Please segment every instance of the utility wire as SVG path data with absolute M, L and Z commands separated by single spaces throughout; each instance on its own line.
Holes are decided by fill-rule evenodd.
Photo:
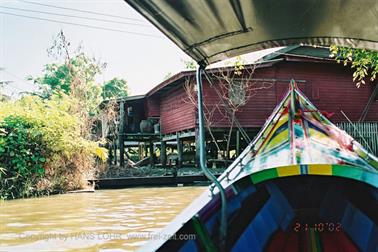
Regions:
M 121 24 L 138 26 L 147 27 L 152 27 L 150 26 L 145 24 L 131 23 L 129 22 L 115 21 L 107 19 L 96 18 L 88 17 L 80 17 L 82 16 L 64 14 L 51 12 L 41 11 L 27 9 L 19 8 L 12 7 L 0 6 L 0 8 L 15 10 L 19 10 L 21 11 L 38 13 L 52 15 L 67 17 L 79 18 L 84 19 L 98 21 L 104 22 Z
M 19 0 L 19 2 L 23 2 L 25 3 L 37 5 L 49 7 L 60 9 L 62 9 L 74 11 L 85 13 L 93 14 L 98 15 L 111 17 L 116 18 L 124 19 L 128 20 L 132 20 L 140 22 L 144 22 L 143 20 L 134 18 L 129 18 L 121 16 L 116 15 L 108 14 L 97 12 L 85 10 L 83 10 L 72 8 L 57 6 L 48 4 L 44 4 L 31 1 Z
M 3 69 L 3 71 L 10 75 L 11 76 L 12 76 L 20 81 L 21 81 L 25 84 L 29 85 L 33 87 L 36 87 L 36 85 L 28 82 L 24 79 L 20 77 L 19 77 L 16 75 L 5 69 Z
M 27 92 L 29 91 L 20 88 L 14 85 L 12 85 L 8 83 L 5 85 L 4 84 L 4 89 L 9 88 L 13 89 L 13 91 L 17 91 L 16 90 L 23 92 Z
M 123 30 L 109 28 L 98 26 L 82 24 L 74 23 L 72 22 L 60 21 L 52 19 L 43 18 L 35 17 L 24 15 L 0 11 L 0 14 L 9 15 L 39 20 L 53 22 L 58 23 L 71 25 L 78 26 L 95 29 L 101 30 L 105 30 L 110 31 L 123 33 L 136 35 L 150 37 L 158 38 L 162 38 L 161 36 L 149 34 L 144 33 L 134 32 Z

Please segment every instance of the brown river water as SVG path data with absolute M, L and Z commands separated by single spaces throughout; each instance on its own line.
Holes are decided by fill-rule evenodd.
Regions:
M 39 252 L 46 251 L 134 251 L 144 244 L 151 234 L 158 231 L 164 227 L 179 213 L 204 191 L 206 187 L 167 187 L 163 188 L 138 188 L 115 190 L 100 190 L 93 193 L 84 193 L 57 195 L 48 197 L 16 200 L 0 202 L 0 251 L 35 251 Z

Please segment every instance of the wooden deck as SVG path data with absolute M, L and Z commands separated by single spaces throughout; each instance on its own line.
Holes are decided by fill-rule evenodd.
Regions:
M 115 189 L 137 187 L 145 187 L 166 186 L 189 185 L 209 185 L 210 181 L 203 175 L 187 175 L 183 176 L 176 176 L 178 177 L 170 176 L 166 176 L 144 177 L 136 177 L 114 178 L 106 178 L 95 180 L 89 180 L 89 182 L 96 182 L 96 189 Z M 217 173 L 216 176 L 220 176 Z

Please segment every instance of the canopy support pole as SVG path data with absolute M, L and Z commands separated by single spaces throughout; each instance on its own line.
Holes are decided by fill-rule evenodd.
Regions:
M 198 114 L 199 124 L 199 139 L 200 161 L 200 165 L 202 170 L 208 179 L 218 188 L 221 200 L 221 212 L 219 236 L 220 248 L 221 252 L 225 250 L 225 246 L 227 231 L 227 202 L 225 190 L 221 184 L 217 179 L 208 169 L 206 163 L 205 135 L 205 128 L 203 104 L 203 96 L 202 73 L 206 67 L 200 64 L 197 69 L 196 75 L 197 87 Z

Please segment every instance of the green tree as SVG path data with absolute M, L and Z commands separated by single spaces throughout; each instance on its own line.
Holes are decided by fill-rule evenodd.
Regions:
M 99 146 L 99 142 L 92 141 L 91 130 L 99 114 L 99 105 L 102 100 L 102 86 L 95 81 L 97 75 L 106 66 L 81 52 L 80 48 L 72 52 L 63 32 L 60 32 L 49 50 L 50 55 L 55 54 L 59 63 L 47 64 L 41 77 L 33 79 L 43 90 L 43 95 L 39 96 L 28 95 L 16 101 L 0 102 L 0 198 L 14 198 L 27 196 L 45 191 L 49 193 L 82 188 L 87 184 L 86 177 L 94 172 L 100 165 L 98 157 L 105 162 L 107 151 Z
M 193 60 L 192 59 L 186 60 L 182 59 L 181 61 L 184 63 L 185 67 L 185 69 L 190 70 L 195 70 L 197 67 L 197 63 Z
M 331 52 L 330 56 L 336 59 L 338 63 L 343 63 L 345 66 L 350 65 L 352 69 L 354 69 L 353 77 L 353 81 L 355 81 L 357 87 L 365 83 L 366 78 L 370 78 L 372 82 L 377 79 L 378 69 L 378 51 L 354 48 L 344 47 L 340 47 L 333 44 L 330 48 L 330 52 Z
M 80 46 L 73 50 L 71 48 L 71 44 L 67 40 L 62 30 L 55 39 L 52 47 L 48 49 L 49 56 L 54 58 L 59 62 L 45 65 L 42 75 L 36 78 L 30 77 L 40 88 L 42 92 L 42 97 L 47 98 L 51 97 L 54 94 L 63 93 L 72 96 L 78 100 L 78 104 L 76 111 L 82 112 L 84 116 L 88 116 L 92 117 L 98 113 L 98 106 L 102 100 L 102 86 L 96 82 L 96 78 L 107 65 L 95 59 L 97 58 L 87 56 L 82 50 Z
M 45 97 L 51 96 L 54 92 L 58 91 L 62 91 L 66 94 L 70 94 L 73 88 L 73 85 L 77 84 L 77 80 L 75 83 L 75 78 L 80 77 L 81 81 L 84 82 L 83 85 L 94 85 L 95 77 L 100 74 L 104 67 L 101 63 L 97 62 L 95 58 L 91 58 L 87 56 L 83 53 L 79 53 L 63 63 L 53 63 L 45 65 L 42 76 L 35 78 L 29 77 L 29 79 L 33 79 L 36 84 L 40 87 Z
M 102 97 L 105 101 L 105 99 L 109 99 L 123 97 L 128 96 L 129 92 L 128 90 L 127 81 L 123 79 L 115 78 L 112 79 L 112 80 L 105 82 L 102 88 Z

